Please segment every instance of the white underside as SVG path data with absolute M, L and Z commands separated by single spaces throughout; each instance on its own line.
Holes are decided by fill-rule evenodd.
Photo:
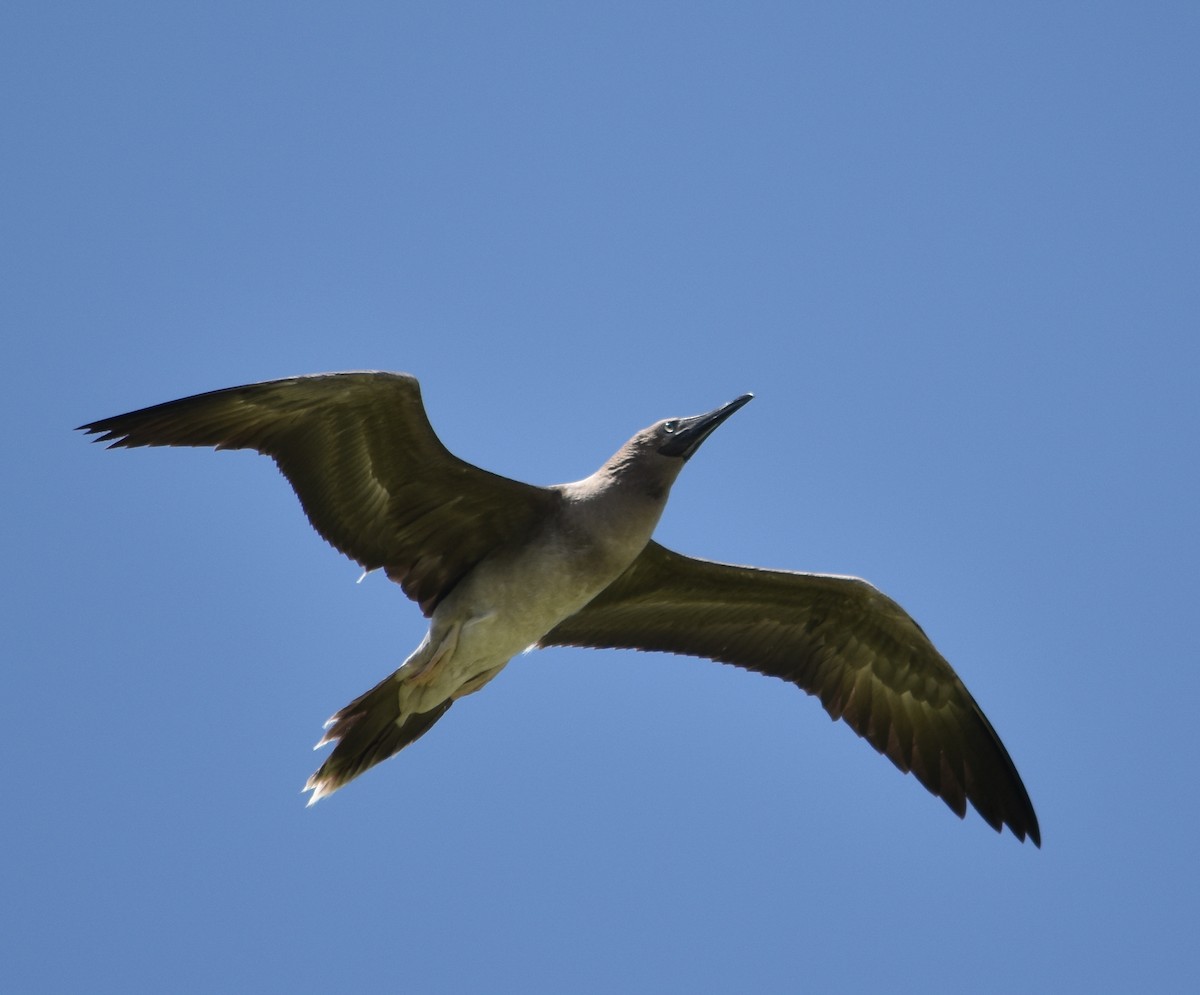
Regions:
M 585 578 L 576 561 L 567 556 L 543 556 L 533 565 L 532 557 L 518 556 L 501 565 L 483 564 L 435 610 L 428 634 L 399 670 L 401 718 L 436 707 L 445 700 L 461 697 L 483 688 L 514 657 L 528 650 L 558 623 L 578 611 L 619 573 L 633 556 L 625 557 L 598 576 L 593 570 Z

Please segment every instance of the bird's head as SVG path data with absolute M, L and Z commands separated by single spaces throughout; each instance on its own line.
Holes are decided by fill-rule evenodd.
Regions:
M 673 418 L 660 421 L 646 430 L 652 434 L 652 442 L 661 456 L 686 461 L 693 455 L 708 436 L 724 421 L 753 398 L 753 394 L 748 393 L 704 414 L 683 418 Z
M 748 393 L 704 414 L 688 417 L 664 419 L 640 431 L 614 455 L 600 472 L 611 478 L 626 481 L 636 480 L 645 483 L 645 491 L 662 500 L 685 463 L 716 428 L 736 411 L 750 401 L 754 395 Z

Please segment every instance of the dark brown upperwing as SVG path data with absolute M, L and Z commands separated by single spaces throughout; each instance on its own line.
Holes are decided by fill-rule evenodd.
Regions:
M 561 499 L 557 491 L 528 485 L 484 471 L 455 457 L 439 442 L 424 411 L 417 379 L 401 373 L 355 372 L 296 377 L 213 391 L 80 426 L 112 447 L 165 446 L 210 446 L 220 449 L 252 449 L 272 457 L 294 488 L 312 525 L 330 544 L 368 569 L 383 568 L 428 615 L 455 584 L 493 547 L 531 535 L 543 517 L 552 513 Z
M 831 717 L 841 719 L 904 772 L 910 772 L 962 818 L 968 800 L 997 832 L 1006 824 L 1021 841 L 1028 837 L 1040 847 L 1040 831 L 1030 799 L 1002 742 L 957 675 L 906 611 L 871 585 L 856 578 L 777 571 L 723 564 L 686 557 L 651 542 L 624 574 L 575 615 L 561 622 L 539 644 L 656 650 L 705 657 L 787 680 L 819 698 Z

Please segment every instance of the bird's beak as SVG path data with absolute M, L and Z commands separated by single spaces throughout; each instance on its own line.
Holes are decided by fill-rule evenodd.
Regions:
M 666 442 L 657 451 L 663 455 L 687 459 L 691 457 L 705 439 L 724 421 L 753 398 L 753 394 L 748 393 L 707 413 L 678 420 L 675 428 Z

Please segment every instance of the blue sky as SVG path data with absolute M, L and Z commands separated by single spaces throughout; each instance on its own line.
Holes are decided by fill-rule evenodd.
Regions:
M 323 990 L 666 992 L 1180 990 L 1197 972 L 1196 582 L 1198 225 L 1200 16 L 1194 4 L 65 4 L 10 3 L 0 33 L 3 156 L 4 502 L 7 752 L 0 986 L 10 991 Z M 310 811 L 300 793 L 324 719 L 400 663 L 425 630 L 420 613 L 380 576 L 367 579 L 312 534 L 286 484 L 263 458 L 185 450 L 104 452 L 70 430 L 79 423 L 202 390 L 299 373 L 356 368 L 407 370 L 421 378 L 432 421 L 451 450 L 489 469 L 540 484 L 583 477 L 641 425 L 757 393 L 685 469 L 657 537 L 694 556 L 866 576 L 909 609 L 957 668 L 1012 752 L 1042 821 L 1042 851 L 952 814 L 794 688 L 700 660 L 558 649 L 521 658 L 414 747 Z

